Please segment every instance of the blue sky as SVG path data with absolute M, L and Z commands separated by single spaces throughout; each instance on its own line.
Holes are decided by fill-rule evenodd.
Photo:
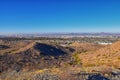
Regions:
M 120 30 L 120 0 L 0 0 L 0 33 L 20 33 L 24 32 L 25 33 L 29 33 L 54 32 L 119 32 Z

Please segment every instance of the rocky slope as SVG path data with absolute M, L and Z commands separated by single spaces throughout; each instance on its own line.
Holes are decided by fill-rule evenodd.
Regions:
M 27 45 L 23 47 L 16 50 L 11 51 L 9 54 L 9 52 L 3 53 L 5 54 L 0 54 L 0 64 L 1 62 L 0 68 L 0 72 L 2 72 L 10 70 L 15 70 L 19 72 L 19 71 L 24 70 L 31 70 L 38 69 L 49 68 L 54 66 L 58 67 L 56 66 L 60 66 L 60 63 L 65 61 L 68 60 L 69 60 L 70 52 L 71 54 L 74 50 L 72 48 L 68 48 L 67 46 L 67 48 L 56 45 L 43 43 L 33 42 L 32 42 Z

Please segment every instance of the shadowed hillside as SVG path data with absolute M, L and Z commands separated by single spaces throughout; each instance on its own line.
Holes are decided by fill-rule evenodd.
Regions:
M 35 42 L 31 42 L 31 43 L 27 45 L 22 48 L 19 49 L 15 51 L 13 51 L 10 53 L 5 53 L 0 55 L 1 60 L 0 63 L 1 61 L 2 65 L 0 65 L 0 70 L 1 72 L 9 70 L 14 70 L 18 71 L 23 70 L 29 70 L 36 69 L 49 68 L 55 66 L 59 66 L 59 63 L 63 61 L 63 62 L 67 60 L 69 60 L 70 53 L 73 53 L 67 48 L 56 45 L 51 44 L 50 46 L 50 44 L 40 43 Z M 72 50 L 74 51 L 73 48 Z
M 68 51 L 64 49 L 62 48 L 64 47 L 59 46 L 55 46 L 41 43 L 37 43 L 34 47 L 34 49 L 39 51 L 41 54 L 41 55 L 48 56 L 58 56 L 63 55 L 69 52 L 70 51 Z

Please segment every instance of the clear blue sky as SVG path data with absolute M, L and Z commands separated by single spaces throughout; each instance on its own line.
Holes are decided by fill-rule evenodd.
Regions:
M 31 33 L 42 32 L 119 32 L 120 30 L 120 0 L 0 0 L 0 33 L 18 33 L 22 32 L 26 33 L 33 32 Z

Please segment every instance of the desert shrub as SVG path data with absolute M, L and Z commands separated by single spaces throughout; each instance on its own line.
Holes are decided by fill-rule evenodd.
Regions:
M 88 64 L 84 64 L 84 67 L 93 67 L 97 65 L 90 63 L 86 63 Z
M 80 65 L 82 62 L 80 58 L 78 56 L 79 53 L 73 53 L 71 63 L 70 61 L 70 65 Z

